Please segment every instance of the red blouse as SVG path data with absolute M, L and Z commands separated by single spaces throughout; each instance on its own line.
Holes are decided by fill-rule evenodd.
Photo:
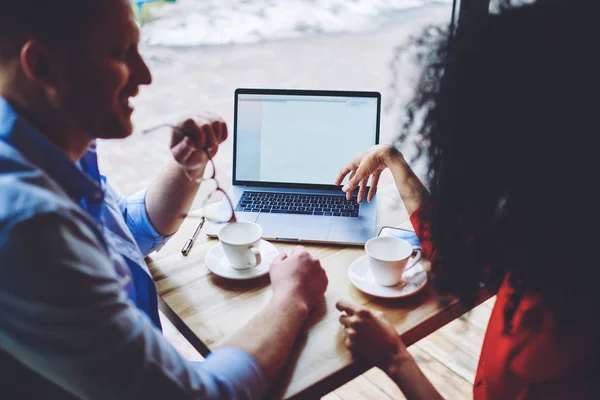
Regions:
M 595 341 L 597 329 L 589 329 L 560 336 L 555 332 L 556 322 L 553 315 L 540 297 L 533 293 L 525 293 L 514 315 L 512 323 L 513 328 L 510 335 L 503 334 L 504 322 L 504 309 L 512 290 L 506 279 L 498 292 L 496 302 L 490 318 L 484 340 L 474 385 L 474 399 L 585 399 L 590 398 L 588 394 L 593 383 L 585 373 L 596 352 L 592 352 L 598 345 Z M 420 222 L 428 220 L 426 212 L 420 209 L 411 216 L 411 221 L 421 242 L 425 256 L 432 260 L 433 256 L 427 225 L 421 226 Z M 594 379 L 600 380 L 600 375 Z

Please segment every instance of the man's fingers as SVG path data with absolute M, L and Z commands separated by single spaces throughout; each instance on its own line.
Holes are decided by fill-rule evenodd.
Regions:
M 208 154 L 209 152 L 210 158 L 212 158 L 217 154 L 219 147 L 217 146 L 213 146 L 215 147 L 208 148 L 207 150 Z
M 374 173 L 373 176 L 371 186 L 367 197 L 367 201 L 370 202 L 373 198 L 377 190 L 377 187 L 378 183 L 381 173 Z
M 203 136 L 199 126 L 194 119 L 188 118 L 180 125 L 180 129 L 185 133 L 185 136 L 189 137 L 193 141 L 196 148 L 199 149 L 203 148 L 203 144 L 201 141 Z
M 339 320 L 342 325 L 347 328 L 351 326 L 353 322 L 354 317 L 352 316 L 343 314 L 343 315 L 340 316 Z
M 184 164 L 190 156 L 194 150 L 192 142 L 189 138 L 185 138 L 177 144 L 171 149 L 174 159 L 180 164 Z
M 340 311 L 345 312 L 350 316 L 354 315 L 359 309 L 360 308 L 356 306 L 349 302 L 342 300 L 341 300 L 336 303 L 336 308 Z
M 344 342 L 347 348 L 350 350 L 354 349 L 354 343 L 352 339 L 349 337 L 347 335 L 344 341 Z
M 174 129 L 172 130 L 170 146 L 168 147 L 172 148 L 174 147 L 182 141 L 185 137 L 183 133 L 183 132 L 178 129 Z
M 203 125 L 201 128 L 203 135 L 204 143 L 202 148 L 207 149 L 216 146 L 218 146 L 220 142 L 218 138 L 219 133 L 215 131 L 211 125 Z
M 356 339 L 357 335 L 357 331 L 352 328 L 346 328 L 345 331 L 347 337 L 352 340 Z
M 213 121 L 212 126 L 214 132 L 218 141 L 217 145 L 225 141 L 228 137 L 228 130 L 227 126 L 224 121 L 223 122 L 221 119 L 217 119 Z
M 300 254 L 306 252 L 305 248 L 303 246 L 297 245 L 293 250 L 291 254 L 292 255 Z
M 279 262 L 283 261 L 288 257 L 285 251 L 281 250 L 279 254 L 273 261 L 274 262 Z

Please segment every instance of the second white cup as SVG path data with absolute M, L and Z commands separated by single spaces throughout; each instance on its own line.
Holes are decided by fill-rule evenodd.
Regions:
M 257 224 L 252 222 L 243 221 L 241 222 L 232 222 L 222 227 L 217 234 L 224 252 L 232 267 L 236 269 L 245 269 L 255 267 L 261 264 L 262 260 L 261 254 L 259 249 L 263 231 L 261 227 Z
M 366 242 L 365 246 L 365 250 L 368 256 L 371 270 L 374 281 L 378 284 L 384 286 L 394 286 L 401 282 L 404 272 L 418 263 L 421 257 L 420 249 L 414 258 L 410 258 L 414 250 L 412 245 L 407 241 L 396 237 L 386 236 L 382 237 L 375 237 Z

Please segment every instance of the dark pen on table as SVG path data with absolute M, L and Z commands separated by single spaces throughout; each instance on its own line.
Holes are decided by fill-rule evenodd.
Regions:
M 191 238 L 187 240 L 181 251 L 181 252 L 184 256 L 188 255 L 195 240 L 203 225 L 205 221 L 205 217 L 202 217 Z

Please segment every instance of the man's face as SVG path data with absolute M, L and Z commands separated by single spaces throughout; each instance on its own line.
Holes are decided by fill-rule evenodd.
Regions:
M 61 118 L 63 118 L 81 134 L 94 138 L 123 138 L 129 136 L 133 129 L 131 119 L 133 109 L 129 104 L 129 99 L 137 95 L 140 85 L 151 84 L 151 74 L 138 51 L 139 33 L 128 0 L 104 0 L 95 2 L 94 18 L 80 37 L 60 51 L 56 68 L 56 105 Z

